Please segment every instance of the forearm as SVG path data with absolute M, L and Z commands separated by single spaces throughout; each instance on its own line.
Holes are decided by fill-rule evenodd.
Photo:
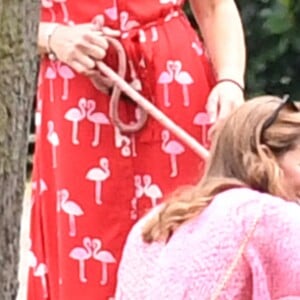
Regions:
M 41 22 L 39 25 L 38 36 L 38 48 L 40 55 L 43 55 L 48 53 L 49 51 L 49 35 L 51 35 L 56 29 L 57 26 L 63 26 L 65 25 L 60 25 L 56 23 Z
M 228 0 L 204 0 L 206 1 L 192 0 L 191 4 L 195 17 L 198 23 L 215 70 L 217 79 L 231 78 L 244 85 L 245 62 L 246 58 L 245 43 L 244 35 L 240 17 L 234 1 Z M 207 5 L 202 5 L 204 1 Z

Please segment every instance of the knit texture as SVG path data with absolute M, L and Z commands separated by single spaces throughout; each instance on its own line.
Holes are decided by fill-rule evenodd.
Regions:
M 179 227 L 167 243 L 157 243 L 147 244 L 143 242 L 141 234 L 145 223 L 160 207 L 156 208 L 134 226 L 128 237 L 119 269 L 116 300 L 210 300 L 236 256 L 241 245 L 253 227 L 254 220 L 259 216 L 259 221 L 234 271 L 217 299 L 224 300 L 300 300 L 300 207 L 297 203 L 288 202 L 273 196 L 244 188 L 227 190 L 216 196 L 210 205 L 201 215 Z

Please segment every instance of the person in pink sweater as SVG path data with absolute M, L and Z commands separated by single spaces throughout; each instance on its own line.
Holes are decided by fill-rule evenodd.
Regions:
M 118 273 L 116 300 L 215 300 L 293 300 L 300 299 L 300 114 L 298 106 L 290 101 L 271 96 L 263 96 L 248 101 L 239 108 L 221 124 L 214 135 L 209 159 L 204 176 L 197 186 L 182 188 L 169 197 L 167 201 L 152 210 L 133 227 L 127 239 Z

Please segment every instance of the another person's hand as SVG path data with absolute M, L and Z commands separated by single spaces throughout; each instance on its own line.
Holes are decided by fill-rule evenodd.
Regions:
M 59 60 L 73 68 L 77 73 L 89 76 L 95 75 L 95 61 L 103 59 L 106 55 L 107 50 L 109 46 L 105 36 L 109 36 L 116 37 L 120 35 L 120 31 L 104 27 L 100 29 L 97 24 L 88 23 L 79 25 L 69 26 L 59 25 L 53 33 L 50 42 L 50 47 L 56 55 Z
M 224 82 L 217 83 L 210 93 L 207 101 L 206 108 L 208 114 L 212 123 L 214 123 L 209 132 L 209 138 L 213 133 L 219 121 L 224 119 L 234 110 L 244 102 L 244 94 L 242 89 L 237 85 L 232 82 L 228 81 L 222 81 Z

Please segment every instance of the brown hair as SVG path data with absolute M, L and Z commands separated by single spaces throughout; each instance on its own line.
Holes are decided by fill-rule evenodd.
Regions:
M 300 113 L 291 109 L 288 104 L 282 108 L 273 124 L 264 131 L 263 127 L 265 123 L 279 106 L 282 101 L 280 98 L 272 96 L 262 96 L 249 100 L 228 117 L 219 127 L 213 139 L 210 154 L 203 177 L 196 186 L 177 190 L 167 200 L 160 211 L 145 225 L 143 232 L 143 240 L 148 243 L 158 240 L 167 240 L 178 226 L 200 214 L 209 204 L 216 194 L 234 187 L 249 187 L 262 192 L 266 192 L 287 199 L 291 197 L 281 186 L 282 173 L 277 160 L 281 155 L 296 147 L 300 140 Z

